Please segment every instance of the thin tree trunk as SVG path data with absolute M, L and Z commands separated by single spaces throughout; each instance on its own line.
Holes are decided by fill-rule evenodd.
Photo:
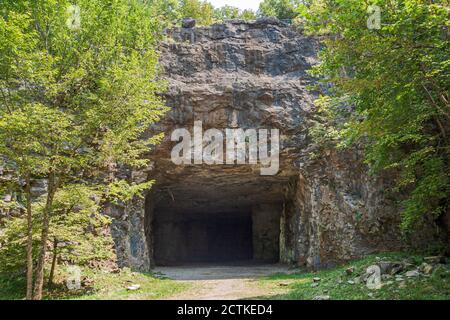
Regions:
M 27 209 L 26 207 L 27 213 L 27 272 L 27 276 L 26 299 L 30 301 L 33 297 L 33 258 L 32 254 L 33 246 L 33 241 L 32 236 L 33 238 L 32 225 L 32 212 L 31 203 L 32 199 L 31 192 L 31 182 L 30 173 L 27 173 L 26 178 L 26 190 Z
M 53 285 L 54 273 L 56 268 L 57 256 L 57 252 L 58 240 L 55 238 L 54 237 L 53 244 L 53 250 L 52 254 L 53 254 L 52 260 L 51 269 L 49 277 L 48 285 L 51 286 Z
M 42 296 L 44 280 L 45 257 L 47 249 L 47 244 L 49 229 L 49 223 L 53 202 L 55 191 L 55 177 L 53 172 L 50 172 L 49 176 L 48 187 L 47 199 L 43 214 L 42 230 L 41 237 L 40 248 L 36 272 L 36 277 L 35 284 L 33 300 L 41 300 Z

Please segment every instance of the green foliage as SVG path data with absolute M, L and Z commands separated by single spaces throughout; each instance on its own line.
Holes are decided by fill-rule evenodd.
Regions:
M 298 14 L 297 8 L 301 2 L 300 0 L 263 0 L 260 4 L 258 12 L 259 16 L 276 17 L 282 19 L 294 19 Z
M 14 173 L 7 179 L 2 179 L 0 191 L 17 195 L 11 202 L 21 209 L 7 218 L 1 236 L 0 265 L 12 267 L 16 258 L 23 259 L 26 228 L 25 211 L 27 205 L 25 183 L 26 177 L 30 176 L 31 180 L 44 179 L 48 181 L 48 192 L 38 199 L 32 199 L 33 237 L 41 233 L 40 262 L 45 255 L 47 232 L 49 241 L 60 243 L 57 249 L 58 254 L 67 255 L 69 260 L 83 263 L 97 256 L 108 256 L 100 248 L 110 251 L 110 239 L 94 236 L 107 222 L 99 213 L 98 203 L 94 204 L 89 198 L 96 195 L 104 202 L 106 185 L 116 183 L 115 192 L 127 200 L 151 185 L 130 185 L 115 176 L 116 167 L 140 167 L 148 164 L 143 154 L 161 139 L 161 135 L 152 136 L 144 135 L 149 127 L 160 119 L 167 109 L 161 96 L 167 85 L 161 79 L 156 50 L 162 25 L 149 6 L 138 0 L 76 0 L 77 9 L 71 8 L 72 2 L 67 0 L 18 1 L 6 0 L 1 2 L 0 23 L 0 157 L 2 169 Z M 76 204 L 72 211 L 67 208 Z
M 372 171 L 389 170 L 397 177 L 397 190 L 408 196 L 402 203 L 403 209 L 402 229 L 407 232 L 418 228 L 426 216 L 435 218 L 447 209 L 450 192 L 449 179 L 449 161 L 450 85 L 448 78 L 450 71 L 448 27 L 449 23 L 447 1 L 430 2 L 421 0 L 387 1 L 380 0 L 373 3 L 381 8 L 381 26 L 369 29 L 367 22 L 373 12 L 368 12 L 367 2 L 358 0 L 343 0 L 335 1 L 315 0 L 308 6 L 301 6 L 299 12 L 307 20 L 306 30 L 323 36 L 325 47 L 320 54 L 321 62 L 315 68 L 313 73 L 332 85 L 317 102 L 325 121 L 322 128 L 323 135 L 338 143 L 340 147 L 347 147 L 362 142 L 366 147 L 366 161 L 370 164 Z
M 2 221 L 2 227 L 0 231 L 0 274 L 6 274 L 10 276 L 15 277 L 23 275 L 26 265 L 26 231 L 27 233 L 26 227 L 27 225 L 24 216 L 10 217 Z M 36 256 L 39 242 L 38 231 L 37 225 L 35 226 L 34 231 L 35 236 L 33 238 L 33 255 Z
M 95 261 L 113 259 L 112 239 L 107 230 L 111 218 L 100 213 L 99 202 L 102 193 L 94 187 L 83 185 L 68 185 L 57 192 L 54 199 L 49 236 L 50 241 L 57 243 L 56 253 L 62 262 L 80 265 L 85 265 Z M 1 259 L 0 272 L 5 273 L 16 272 L 20 274 L 25 268 L 26 236 L 26 217 L 22 215 L 5 218 L 3 232 L 0 236 L 0 255 Z M 46 198 L 44 194 L 33 205 L 33 214 L 34 241 L 33 250 L 35 256 L 38 249 L 39 239 L 39 233 L 42 223 L 42 211 L 45 206 Z
M 58 191 L 55 196 L 52 213 L 52 221 L 49 238 L 57 243 L 57 253 L 61 259 L 63 261 L 78 265 L 85 265 L 94 261 L 113 259 L 112 238 L 106 230 L 110 223 L 110 218 L 102 214 L 100 210 L 100 201 L 102 194 L 95 186 L 80 185 L 69 185 Z M 40 216 L 39 212 L 44 206 L 45 197 L 43 197 L 35 204 L 36 208 L 35 212 Z
M 217 22 L 221 22 L 232 19 L 252 20 L 256 18 L 256 14 L 251 10 L 240 10 L 239 8 L 227 5 L 215 9 L 208 1 L 196 0 L 172 0 L 168 1 L 156 0 L 150 0 L 147 4 L 154 16 L 158 18 L 163 26 L 168 27 L 173 25 L 180 24 L 181 20 L 184 18 L 190 17 L 197 20 L 196 21 L 197 26 L 207 26 Z
M 224 6 L 219 8 L 214 9 L 214 18 L 217 20 L 221 21 L 229 19 L 237 19 L 239 16 L 240 12 L 239 8 L 227 5 Z
M 150 0 L 146 2 L 153 17 L 157 18 L 162 28 L 172 26 L 178 22 L 181 18 L 180 8 L 181 4 L 179 0 Z
M 124 180 L 120 180 L 109 184 L 108 189 L 106 195 L 111 202 L 117 203 L 121 203 L 129 201 L 135 196 L 142 197 L 143 192 L 149 189 L 154 184 L 154 180 L 138 184 L 134 183 L 130 184 Z
M 256 18 L 256 14 L 253 10 L 247 9 L 241 11 L 239 17 L 237 18 L 247 21 L 255 20 Z
M 206 1 L 194 0 L 180 0 L 180 9 L 179 7 L 180 12 L 179 14 L 182 19 L 188 17 L 196 19 L 197 25 L 202 26 L 207 26 L 213 23 L 214 17 L 214 7 L 210 3 Z
M 175 295 L 191 288 L 191 284 L 185 282 L 168 279 L 162 279 L 150 273 L 141 273 L 133 272 L 126 268 L 121 269 L 119 273 L 113 273 L 109 270 L 104 268 L 89 268 L 82 265 L 81 274 L 83 279 L 88 279 L 90 285 L 79 290 L 68 290 L 65 284 L 66 279 L 71 274 L 64 268 L 59 268 L 55 276 L 55 284 L 44 292 L 44 299 L 53 300 L 68 300 L 72 299 L 81 300 L 145 300 L 164 299 Z M 0 300 L 19 300 L 24 298 L 23 293 L 25 289 L 25 283 L 23 277 L 11 277 L 7 275 L 0 274 Z M 126 290 L 127 286 L 134 283 L 138 283 L 142 287 L 137 291 Z
M 242 12 L 239 8 L 227 5 L 224 6 L 219 8 L 214 9 L 214 17 L 216 21 L 222 21 L 234 19 L 239 19 L 248 21 L 249 20 L 254 20 L 256 17 L 255 13 L 251 10 L 242 10 Z
M 264 288 L 288 282 L 288 289 L 285 294 L 274 296 L 260 297 L 264 299 L 299 300 L 310 300 L 317 296 L 329 296 L 331 300 L 448 300 L 450 296 L 450 269 L 448 265 L 440 265 L 429 275 L 410 278 L 403 276 L 403 281 L 396 281 L 394 277 L 387 279 L 382 279 L 382 288 L 375 290 L 368 289 L 365 282 L 355 280 L 365 273 L 368 267 L 382 261 L 406 261 L 418 267 L 423 261 L 423 256 L 413 256 L 403 253 L 384 253 L 352 261 L 342 266 L 326 270 L 322 270 L 315 272 L 304 272 L 285 275 L 275 275 L 259 280 Z M 312 286 L 313 278 L 321 278 L 317 286 Z M 349 268 L 353 268 L 354 272 L 349 274 L 345 271 Z
M 52 169 L 63 172 L 89 166 L 96 168 L 115 162 L 132 165 L 145 165 L 140 156 L 149 146 L 157 142 L 160 136 L 144 140 L 140 139 L 143 132 L 163 114 L 166 109 L 159 95 L 166 85 L 158 79 L 157 54 L 151 48 L 156 45 L 155 31 L 158 31 L 157 23 L 146 8 L 137 1 L 111 1 L 109 6 L 103 1 L 79 1 L 82 24 L 78 30 L 72 30 L 67 26 L 69 1 L 22 1 L 20 7 L 6 3 L 7 14 L 1 19 L 2 32 L 12 33 L 11 39 L 25 39 L 23 44 L 19 41 L 1 42 L 1 50 L 7 53 L 2 59 L 0 85 L 3 94 L 1 102 L 0 151 L 11 162 L 29 162 L 42 173 Z M 52 32 L 41 32 L 44 25 Z

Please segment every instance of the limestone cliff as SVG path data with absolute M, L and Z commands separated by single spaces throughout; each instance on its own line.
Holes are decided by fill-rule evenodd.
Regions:
M 309 132 L 316 111 L 313 102 L 316 97 L 307 87 L 315 82 L 306 71 L 315 63 L 319 45 L 317 41 L 276 20 L 260 20 L 255 22 L 232 21 L 205 28 L 175 28 L 167 31 L 167 40 L 161 46 L 161 62 L 170 87 L 165 97 L 171 110 L 161 123 L 150 130 L 154 132 L 162 131 L 166 133 L 164 141 L 151 152 L 152 166 L 148 171 L 131 173 L 137 179 L 156 179 L 156 184 L 144 200 L 138 200 L 129 207 L 116 210 L 113 228 L 120 262 L 145 271 L 156 261 L 164 263 L 191 258 L 193 252 L 207 255 L 213 244 L 211 238 L 201 233 L 208 225 L 194 227 L 190 224 L 194 215 L 213 217 L 220 226 L 220 216 L 248 212 L 253 220 L 252 239 L 240 239 L 242 243 L 250 240 L 254 259 L 275 260 L 319 268 L 376 251 L 397 249 L 401 247 L 398 228 L 399 215 L 393 201 L 386 196 L 385 189 L 389 182 L 380 177 L 371 177 L 362 163 L 362 152 L 328 150 L 314 144 Z M 170 140 L 171 132 L 176 128 L 192 129 L 195 120 L 202 120 L 204 128 L 275 128 L 281 130 L 280 171 L 275 176 L 261 176 L 257 165 L 176 165 L 171 162 L 170 153 L 175 143 Z M 191 249 L 185 241 L 196 237 L 196 249 Z M 319 157 L 312 155 L 318 148 L 322 151 Z

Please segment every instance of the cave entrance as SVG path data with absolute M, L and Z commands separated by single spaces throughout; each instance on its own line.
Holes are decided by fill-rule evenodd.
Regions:
M 145 209 L 145 228 L 151 266 L 163 266 L 204 263 L 214 264 L 253 263 L 275 263 L 283 260 L 285 248 L 284 243 L 285 224 L 283 219 L 285 192 L 289 183 L 290 176 L 262 176 L 246 167 L 224 166 L 219 167 L 211 166 L 195 166 L 177 167 L 172 170 L 160 171 L 162 175 L 154 177 L 157 182 L 152 188 L 152 192 L 147 195 Z
M 253 256 L 252 239 L 252 225 L 251 212 L 247 211 L 240 211 L 236 212 L 208 213 L 185 213 L 170 215 L 170 219 L 157 215 L 154 223 L 155 245 L 154 255 L 156 264 L 160 265 L 203 262 L 210 263 L 220 263 L 232 261 L 236 261 L 251 260 Z
M 266 262 L 277 262 L 279 258 L 280 212 L 281 205 L 259 205 L 251 207 L 246 207 L 238 209 L 234 208 L 217 212 L 207 212 L 171 211 L 155 208 L 152 225 L 153 243 L 153 256 L 155 264 L 160 266 L 202 263 L 216 264 Z

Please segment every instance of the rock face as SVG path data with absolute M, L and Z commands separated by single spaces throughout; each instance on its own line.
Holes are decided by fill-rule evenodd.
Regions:
M 152 265 L 201 261 L 209 256 L 211 261 L 221 261 L 232 257 L 268 261 L 279 261 L 318 268 L 325 267 L 372 252 L 401 248 L 397 227 L 399 216 L 392 202 L 384 193 L 388 181 L 370 176 L 361 161 L 362 155 L 359 151 L 338 152 L 315 144 L 309 134 L 316 112 L 313 102 L 316 97 L 307 87 L 315 81 L 306 72 L 315 62 L 319 44 L 315 39 L 304 35 L 276 20 L 268 19 L 254 22 L 231 21 L 206 28 L 175 28 L 167 32 L 167 41 L 161 45 L 161 59 L 169 84 L 169 89 L 165 97 L 172 110 L 151 132 L 165 131 L 165 139 L 149 155 L 154 162 L 147 172 L 129 173 L 139 179 L 155 179 L 156 183 L 144 201 L 137 200 L 125 208 L 118 209 L 113 227 L 120 264 L 147 271 Z M 233 128 L 279 129 L 280 135 L 280 168 L 276 175 L 260 175 L 260 164 L 222 165 L 191 164 L 175 165 L 171 160 L 171 151 L 176 142 L 171 141 L 171 134 L 175 128 L 185 128 L 191 132 L 195 121 L 202 121 L 203 130 Z M 313 155 L 320 150 L 320 157 Z M 251 217 L 250 227 L 246 218 Z

